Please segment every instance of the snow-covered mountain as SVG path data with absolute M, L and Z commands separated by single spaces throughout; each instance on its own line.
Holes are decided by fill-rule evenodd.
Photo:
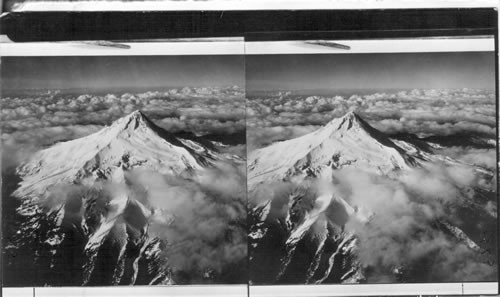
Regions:
M 357 204 L 341 194 L 342 182 L 336 179 L 336 173 L 346 169 L 356 172 L 369 174 L 395 180 L 413 172 L 412 170 L 436 163 L 470 170 L 490 180 L 494 177 L 492 172 L 420 149 L 411 143 L 391 138 L 372 127 L 353 111 L 342 117 L 334 119 L 316 131 L 297 138 L 275 143 L 269 146 L 251 152 L 248 157 L 248 176 L 250 231 L 251 280 L 255 283 L 316 283 L 361 282 L 366 281 L 365 266 L 357 257 L 358 235 L 345 229 L 345 224 L 353 219 L 364 224 L 370 224 L 374 216 L 384 216 L 383 212 L 376 215 L 370 207 Z M 463 225 L 455 226 L 446 221 L 434 223 L 429 229 L 436 228 L 475 248 L 494 256 L 492 251 L 486 252 L 473 242 L 480 237 L 471 238 L 478 231 L 464 225 L 470 225 L 467 220 L 476 219 L 485 214 L 483 202 L 477 203 L 472 199 L 466 203 L 462 200 L 463 205 L 449 206 L 450 210 L 455 207 L 468 214 L 458 219 L 450 217 L 450 221 L 461 221 Z M 394 277 L 400 277 L 402 267 L 394 267 Z M 462 188 L 457 191 L 466 192 L 470 189 Z M 473 189 L 484 194 L 487 190 Z M 494 224 L 495 217 L 491 217 L 490 223 Z M 467 233 L 460 228 L 468 229 Z
M 119 119 L 110 126 L 103 129 L 98 132 L 82 138 L 57 144 L 47 149 L 37 152 L 25 163 L 18 167 L 17 174 L 23 179 L 14 195 L 20 197 L 26 197 L 30 195 L 40 195 L 55 184 L 81 182 L 92 182 L 98 179 L 104 179 L 116 182 L 122 182 L 124 170 L 129 170 L 139 167 L 147 168 L 163 174 L 183 175 L 207 166 L 212 161 L 220 159 L 216 152 L 193 140 L 178 138 L 157 126 L 148 119 L 138 110 L 126 116 Z
M 279 180 L 302 174 L 306 176 L 320 176 L 325 170 L 342 168 L 346 166 L 353 166 L 367 170 L 372 170 L 385 174 L 396 169 L 402 169 L 417 165 L 419 159 L 425 159 L 429 157 L 424 153 L 414 150 L 407 151 L 382 133 L 371 127 L 354 112 L 350 112 L 341 118 L 336 118 L 323 127 L 312 133 L 290 140 L 276 143 L 268 147 L 251 152 L 249 156 L 249 180 L 251 185 L 268 180 Z
M 166 241 L 148 235 L 149 222 L 161 220 L 167 225 L 174 220 L 175 214 L 170 213 L 168 209 L 155 208 L 147 203 L 147 199 L 138 199 L 130 186 L 129 174 L 137 170 L 181 178 L 189 182 L 204 168 L 209 168 L 219 161 L 228 160 L 240 162 L 237 158 L 218 152 L 209 142 L 197 137 L 178 137 L 158 127 L 139 111 L 135 111 L 97 132 L 82 138 L 59 143 L 33 154 L 27 161 L 17 167 L 16 174 L 18 185 L 12 195 L 20 201 L 17 212 L 22 223 L 16 237 L 8 247 L 12 250 L 35 250 L 33 257 L 38 272 L 36 285 L 78 284 L 91 285 L 124 284 L 171 284 L 172 280 L 167 260 L 163 254 Z M 71 271 L 65 275 L 60 274 L 65 271 Z

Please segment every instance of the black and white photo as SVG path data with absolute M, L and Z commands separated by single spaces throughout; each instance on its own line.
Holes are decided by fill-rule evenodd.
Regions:
M 246 70 L 248 173 L 250 283 L 256 285 L 287 284 L 419 283 L 494 281 L 498 278 L 497 219 L 495 57 L 494 52 L 415 52 L 402 53 L 246 55 Z
M 245 111 L 243 55 L 194 55 L 186 56 L 105 56 L 2 57 L 2 195 L 3 267 L 4 286 L 63 286 L 245 284 L 247 280 L 246 177 Z
M 473 296 L 498 295 L 499 226 L 498 197 L 499 140 L 498 3 L 492 0 L 468 1 L 368 1 L 240 0 L 168 1 L 147 0 L 5 0 L 0 18 L 0 156 L 2 191 L 0 209 L 0 267 L 2 296 L 225 296 L 229 297 L 410 296 Z

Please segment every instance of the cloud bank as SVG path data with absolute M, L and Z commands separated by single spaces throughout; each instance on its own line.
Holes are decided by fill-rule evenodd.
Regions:
M 270 139 L 284 140 L 298 136 L 312 130 L 312 126 L 320 126 L 350 111 L 355 111 L 376 128 L 388 134 L 407 133 L 415 134 L 421 137 L 432 136 L 445 136 L 460 133 L 469 133 L 494 139 L 496 122 L 495 115 L 495 96 L 493 91 L 470 89 L 446 90 L 422 90 L 417 89 L 392 93 L 382 92 L 367 94 L 306 96 L 294 94 L 293 92 L 283 92 L 265 95 L 250 95 L 247 104 L 247 122 L 249 138 L 248 144 L 251 149 L 266 146 Z M 280 129 L 285 129 L 292 132 L 281 134 Z M 308 130 L 302 127 L 310 127 Z
M 36 95 L 11 96 L 2 98 L 2 108 L 0 112 L 2 134 L 1 139 L 5 149 L 13 152 L 21 148 L 26 154 L 59 141 L 68 140 L 84 136 L 95 132 L 117 119 L 126 115 L 135 110 L 141 110 L 159 126 L 171 132 L 187 131 L 197 134 L 228 134 L 242 132 L 245 128 L 245 108 L 244 91 L 236 86 L 221 88 L 202 88 L 188 87 L 161 92 L 155 91 L 133 94 L 129 93 L 97 95 L 93 94 L 75 95 L 58 92 L 52 92 Z

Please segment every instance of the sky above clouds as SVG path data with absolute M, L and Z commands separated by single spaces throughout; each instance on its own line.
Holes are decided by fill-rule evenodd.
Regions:
M 223 56 L 100 56 L 76 57 L 12 57 L 2 58 L 1 81 L 2 90 L 31 89 L 64 89 L 79 88 L 94 90 L 107 90 L 115 88 L 162 88 L 191 86 L 202 87 L 229 86 L 233 85 L 244 86 L 244 57 L 236 55 L 225 55 Z
M 493 90 L 495 86 L 495 63 L 494 52 L 459 52 L 455 53 L 401 53 L 379 54 L 354 54 L 282 55 L 248 55 L 245 60 L 246 66 L 247 88 L 248 93 L 257 90 L 267 90 L 344 89 L 402 89 L 425 88 L 430 89 L 441 88 L 477 88 Z

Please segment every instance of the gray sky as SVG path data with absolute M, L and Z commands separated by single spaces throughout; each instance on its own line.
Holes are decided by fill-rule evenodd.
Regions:
M 316 89 L 364 89 L 451 88 L 470 88 L 495 89 L 495 67 L 494 52 L 461 52 L 459 53 L 401 53 L 379 54 L 314 54 L 292 55 L 258 55 L 246 56 L 246 68 L 247 90 L 273 90 L 280 89 L 293 90 Z
M 128 56 L 58 57 L 2 57 L 1 84 L 3 90 L 30 89 L 59 89 L 82 88 L 96 89 L 119 88 L 189 86 L 220 86 L 235 85 L 244 86 L 244 56 L 225 55 L 221 56 Z

